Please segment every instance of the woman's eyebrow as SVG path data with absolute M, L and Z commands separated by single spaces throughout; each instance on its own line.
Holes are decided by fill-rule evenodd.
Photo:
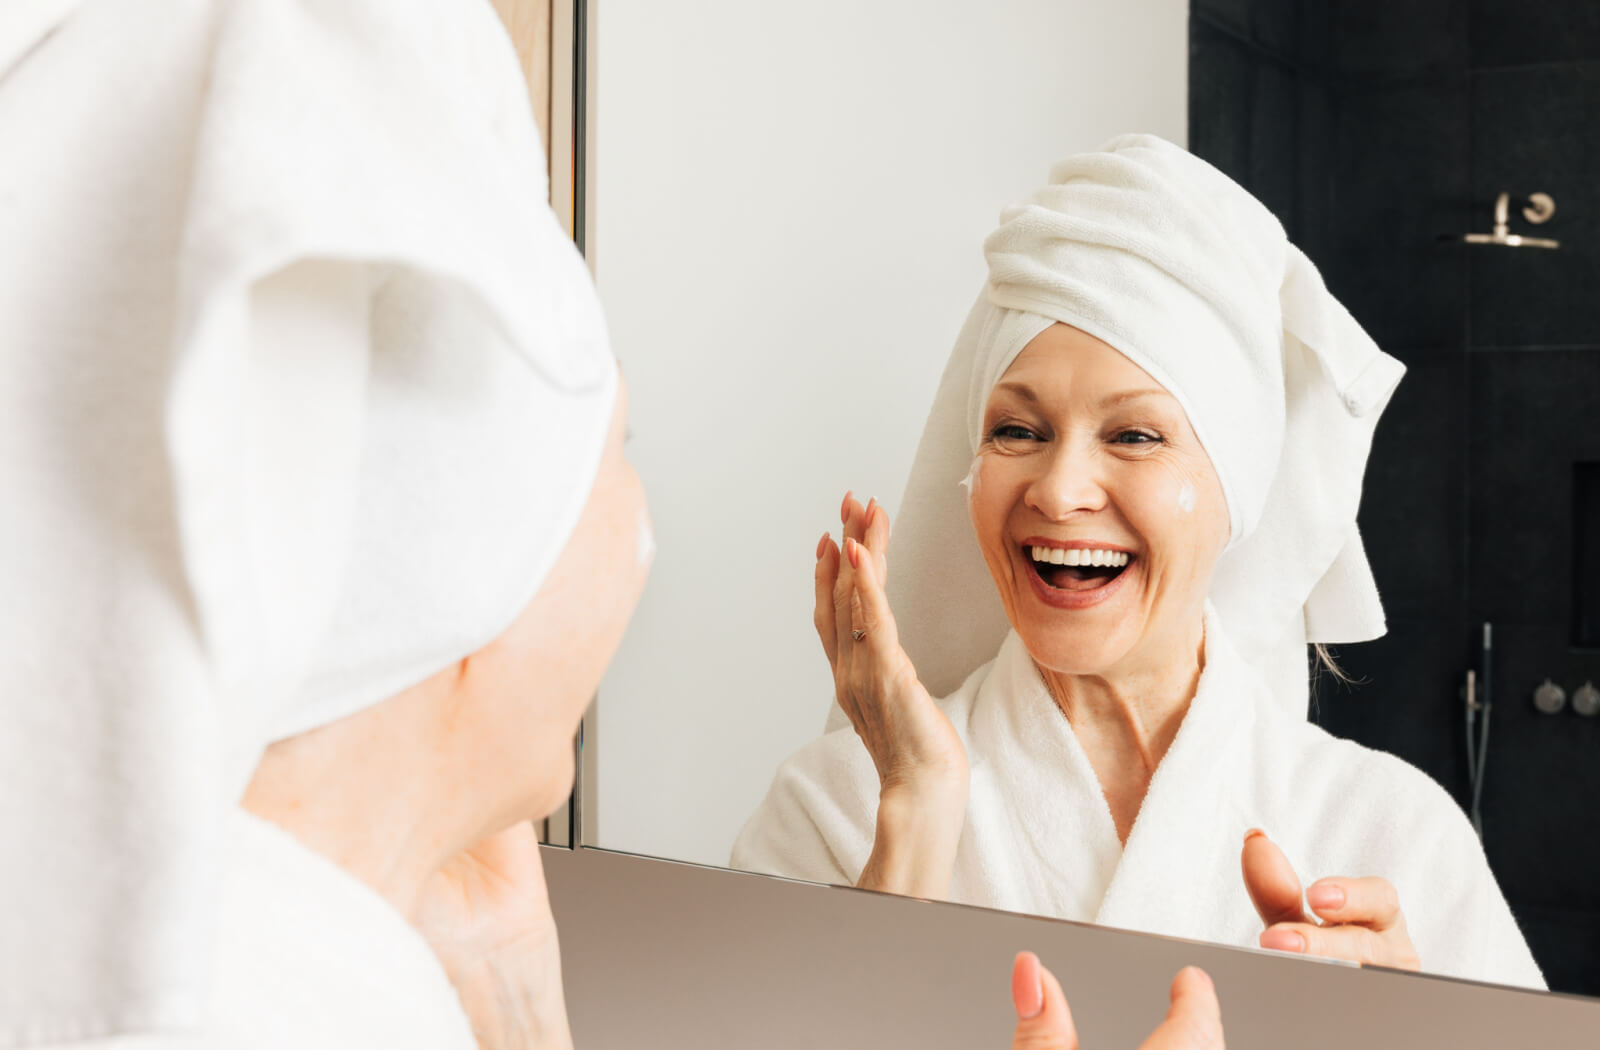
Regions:
M 1099 399 L 1096 403 L 1097 408 L 1108 408 L 1117 406 L 1130 401 L 1152 396 L 1168 396 L 1168 392 L 1162 387 L 1148 387 L 1128 389 L 1111 393 Z M 996 384 L 995 391 L 1004 391 L 1034 405 L 1040 404 L 1040 398 L 1033 389 L 1024 383 L 1017 381 L 1004 381 Z
M 1147 397 L 1169 395 L 1164 388 L 1156 387 L 1125 390 L 1110 394 L 1100 399 L 1097 405 L 1102 408 L 1113 407 L 1131 401 Z
M 1032 388 L 1022 383 L 1015 381 L 1003 381 L 995 385 L 995 392 L 1005 391 L 1036 406 L 1039 402 L 1039 398 Z

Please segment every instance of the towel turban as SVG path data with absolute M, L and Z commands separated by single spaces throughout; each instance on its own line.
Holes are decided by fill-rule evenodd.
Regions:
M 888 591 L 904 647 L 931 693 L 944 696 L 996 653 L 1009 627 L 971 526 L 963 482 L 979 445 L 983 413 L 991 390 L 1029 341 L 1053 322 L 1070 324 L 1113 346 L 1178 399 L 1221 480 L 1230 522 L 1229 544 L 1217 563 L 1209 596 L 1236 649 L 1264 672 L 1286 706 L 1304 717 L 1308 688 L 1306 642 L 1356 642 L 1384 632 L 1382 609 L 1356 526 L 1364 469 L 1377 419 L 1403 373 L 1327 290 L 1318 272 L 1267 208 L 1225 175 L 1181 148 L 1150 135 L 1126 135 L 1054 166 L 1047 185 L 1006 211 L 985 244 L 989 276 L 946 365 L 895 522 Z

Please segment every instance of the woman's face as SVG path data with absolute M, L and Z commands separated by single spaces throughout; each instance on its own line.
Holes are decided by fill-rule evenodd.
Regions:
M 969 505 L 979 543 L 1012 625 L 1038 664 L 1062 674 L 1113 675 L 1157 669 L 1190 648 L 1216 561 L 1228 540 L 1229 520 L 1220 482 L 1177 400 L 1122 354 L 1085 332 L 1057 322 L 1032 340 L 1007 370 L 988 399 Z
M 482 742 L 480 769 L 500 782 L 496 794 L 511 788 L 512 816 L 520 820 L 549 814 L 565 800 L 574 778 L 573 740 L 580 718 L 596 691 L 642 593 L 654 551 L 643 485 L 624 452 L 627 410 L 626 388 L 620 382 L 607 443 L 587 504 L 560 557 L 529 606 L 499 639 L 468 659 L 464 670 L 481 717 L 476 720 L 475 736 Z

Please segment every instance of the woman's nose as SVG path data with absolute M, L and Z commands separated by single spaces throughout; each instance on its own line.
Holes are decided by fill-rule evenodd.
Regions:
M 1028 505 L 1050 521 L 1066 520 L 1077 513 L 1097 511 L 1105 507 L 1107 499 L 1106 490 L 1098 475 L 1094 458 L 1088 450 L 1061 445 L 1047 457 L 1042 473 L 1029 485 L 1024 498 Z

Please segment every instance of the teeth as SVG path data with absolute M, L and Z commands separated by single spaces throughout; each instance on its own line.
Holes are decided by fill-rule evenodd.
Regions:
M 1036 562 L 1069 566 L 1102 566 L 1117 567 L 1126 566 L 1130 560 L 1130 555 L 1126 552 L 1114 551 L 1106 549 L 1084 549 L 1078 548 L 1068 549 L 1040 546 L 1031 547 L 1031 556 Z

